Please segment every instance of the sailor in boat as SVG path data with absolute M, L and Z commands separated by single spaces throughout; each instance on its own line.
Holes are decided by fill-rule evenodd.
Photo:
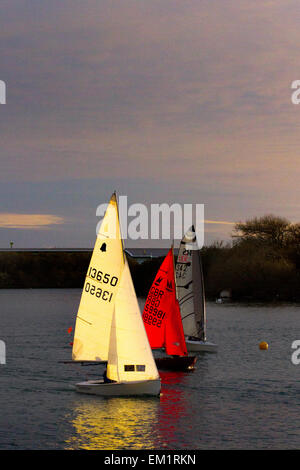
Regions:
M 105 369 L 103 375 L 103 379 L 104 383 L 111 383 L 116 382 L 112 380 L 107 377 L 107 369 Z

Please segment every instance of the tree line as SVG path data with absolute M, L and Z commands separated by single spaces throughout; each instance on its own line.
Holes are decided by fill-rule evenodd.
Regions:
M 233 230 L 231 244 L 216 243 L 209 247 L 203 248 L 202 252 L 206 291 L 207 296 L 211 298 L 217 297 L 221 289 L 231 288 L 233 299 L 242 300 L 272 301 L 276 300 L 289 301 L 300 301 L 300 223 L 292 223 L 286 218 L 271 215 L 267 215 L 236 223 Z
M 202 248 L 201 253 L 203 267 L 206 297 L 211 300 L 217 299 L 222 289 L 231 289 L 233 300 L 244 301 L 300 301 L 300 223 L 293 224 L 287 219 L 272 215 L 268 215 L 236 223 L 233 230 L 231 243 L 218 242 Z M 0 288 L 82 288 L 90 260 L 91 253 L 80 252 L 76 253 L 60 252 L 53 253 L 47 252 L 34 253 L 30 252 L 12 252 L 0 252 Z M 136 290 L 138 296 L 146 296 L 163 258 L 156 258 L 147 260 L 140 264 L 128 256 L 129 264 Z

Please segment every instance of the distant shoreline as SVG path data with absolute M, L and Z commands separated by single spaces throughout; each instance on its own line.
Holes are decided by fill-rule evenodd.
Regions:
M 243 264 L 243 257 L 234 258 L 229 248 L 206 247 L 202 249 L 201 253 L 203 265 L 206 299 L 213 302 L 219 297 L 222 290 L 230 288 L 232 292 L 231 303 L 239 302 L 252 304 L 257 303 L 300 303 L 300 284 L 298 272 L 293 270 L 287 271 L 285 264 L 283 274 L 278 267 L 273 271 L 273 265 L 264 266 L 260 265 L 258 270 L 251 264 L 251 271 L 247 263 Z M 45 250 L 41 251 L 8 250 L 0 251 L 0 289 L 78 288 L 82 289 L 92 253 L 90 249 L 77 249 L 77 251 L 68 251 L 64 250 L 54 251 Z M 128 255 L 128 260 L 137 295 L 141 297 L 146 297 L 164 256 L 156 257 L 149 257 L 147 252 L 140 252 L 140 256 L 132 257 Z M 165 255 L 168 250 L 161 249 L 161 253 Z

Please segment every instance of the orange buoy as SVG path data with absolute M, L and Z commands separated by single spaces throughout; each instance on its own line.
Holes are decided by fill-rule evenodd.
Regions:
M 267 350 L 268 348 L 268 343 L 264 342 L 266 341 L 261 341 L 263 342 L 260 342 L 259 347 L 261 350 Z

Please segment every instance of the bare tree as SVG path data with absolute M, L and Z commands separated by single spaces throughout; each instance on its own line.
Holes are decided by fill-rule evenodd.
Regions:
M 274 246 L 283 247 L 285 244 L 287 239 L 291 234 L 291 230 L 293 226 L 288 219 L 270 214 L 260 217 L 256 217 L 245 222 L 240 222 L 236 223 L 233 232 L 232 237 L 236 239 L 237 243 L 246 240 L 256 241 L 262 243 L 266 243 Z

